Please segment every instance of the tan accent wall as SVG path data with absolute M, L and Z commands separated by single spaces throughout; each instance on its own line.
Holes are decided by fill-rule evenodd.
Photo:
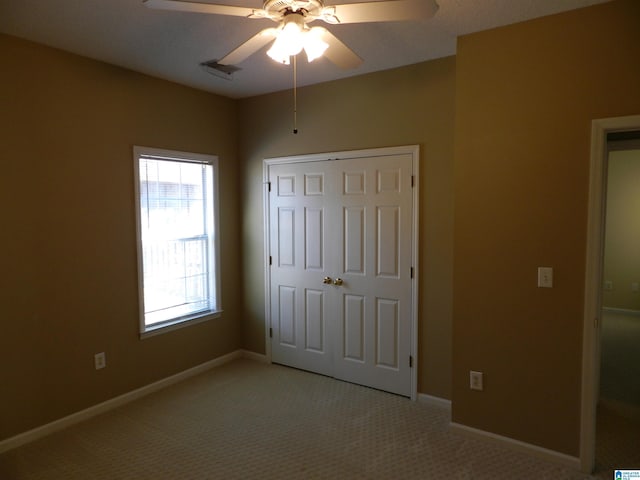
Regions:
M 236 105 L 233 101 L 0 34 L 2 70 L 0 77 L 0 196 L 2 232 L 0 236 L 0 440 L 41 425 L 239 348 L 240 272 L 238 170 L 236 162 Z M 139 341 L 132 148 L 133 144 L 220 155 L 223 300 L 223 318 Z M 106 351 L 107 367 L 97 372 L 93 367 L 93 354 Z
M 414 144 L 419 144 L 421 149 L 420 248 L 419 353 L 419 391 L 450 399 L 451 331 L 451 292 L 453 211 L 452 176 L 455 69 L 455 58 L 451 58 L 299 89 L 298 94 L 298 135 L 293 135 L 293 93 L 289 91 L 242 100 L 240 104 L 240 152 L 244 164 L 243 179 L 243 240 L 245 291 L 245 307 L 243 339 L 245 348 L 259 352 L 265 352 L 264 274 L 263 239 L 263 159 L 291 155 Z
M 607 163 L 606 224 L 604 262 L 604 277 L 603 306 L 628 310 L 640 311 L 640 149 L 611 151 Z
M 583 307 L 591 120 L 640 113 L 640 1 L 622 0 L 462 37 L 458 40 L 454 179 L 455 191 L 453 319 L 453 421 L 574 456 L 579 454 Z M 554 289 L 536 289 L 536 267 L 554 266 Z M 469 370 L 484 371 L 485 388 L 483 392 L 469 390 Z

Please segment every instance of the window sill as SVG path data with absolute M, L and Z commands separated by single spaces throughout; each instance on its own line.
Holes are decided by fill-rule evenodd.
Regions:
M 186 319 L 178 319 L 172 322 L 164 323 L 157 326 L 150 326 L 139 335 L 141 340 L 154 336 L 170 332 L 179 329 L 187 327 L 221 317 L 222 310 L 212 312 L 204 315 Z

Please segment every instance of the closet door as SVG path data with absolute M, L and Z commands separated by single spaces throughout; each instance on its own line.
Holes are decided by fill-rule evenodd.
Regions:
M 339 244 L 333 245 L 332 256 L 338 260 L 336 275 L 341 280 L 336 288 L 335 304 L 337 309 L 334 317 L 337 321 L 334 340 L 334 377 L 410 397 L 411 383 L 410 355 L 412 299 L 411 278 L 412 189 L 411 185 L 412 159 L 410 155 L 365 158 L 334 162 L 339 182 L 337 221 Z
M 270 191 L 269 202 L 271 341 L 272 361 L 407 396 L 411 396 L 411 372 L 410 367 L 412 302 L 411 273 L 412 209 L 412 154 L 404 154 L 270 165 L 269 170 Z
M 326 265 L 332 254 L 327 248 L 328 230 L 333 229 L 332 220 L 326 216 L 334 193 L 326 188 L 332 183 L 327 181 L 331 162 L 313 162 L 276 165 L 270 167 L 269 228 L 271 255 L 270 277 L 272 346 L 272 361 L 327 375 L 333 375 L 333 353 L 328 323 L 331 306 L 327 297 L 333 293 L 333 286 L 323 281 L 330 273 Z

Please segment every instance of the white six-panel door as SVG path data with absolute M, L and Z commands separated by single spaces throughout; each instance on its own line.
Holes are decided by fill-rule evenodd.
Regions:
M 333 226 L 327 222 L 328 203 L 332 196 L 327 190 L 327 178 L 331 164 L 327 162 L 314 162 L 277 165 L 270 168 L 271 184 L 269 226 L 271 253 L 270 275 L 272 346 L 272 361 L 331 376 L 333 371 L 332 349 L 328 322 L 331 306 L 327 297 L 333 293 L 331 286 L 322 281 L 331 271 L 326 264 L 331 255 L 331 250 L 327 248 L 327 235 Z
M 274 164 L 267 167 L 270 185 L 268 218 L 270 267 L 269 278 L 272 361 L 411 397 L 411 368 L 409 362 L 412 344 L 413 293 L 412 285 L 413 194 L 412 190 L 413 154 L 374 155 L 347 159 Z
M 341 379 L 409 396 L 411 383 L 409 360 L 411 335 L 411 255 L 412 195 L 411 188 L 412 160 L 409 155 L 365 158 L 352 160 L 336 161 L 333 166 L 337 170 L 339 186 L 336 211 L 338 216 L 335 226 L 339 238 L 332 255 L 338 262 L 335 272 L 344 282 L 336 288 L 335 297 L 337 322 L 334 349 L 334 376 Z

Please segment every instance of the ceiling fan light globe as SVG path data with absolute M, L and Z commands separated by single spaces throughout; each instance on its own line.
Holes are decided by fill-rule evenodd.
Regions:
M 312 62 L 318 58 L 322 57 L 328 46 L 325 42 L 321 48 L 313 48 L 305 47 L 305 50 L 307 57 L 309 63 Z
M 305 33 L 297 23 L 293 22 L 290 22 L 285 24 L 274 44 L 278 43 L 278 48 L 287 52 L 289 56 L 296 55 L 302 51 L 304 45 Z
M 293 13 L 286 16 L 282 26 L 278 31 L 276 39 L 267 53 L 273 60 L 279 63 L 288 65 L 290 62 L 290 57 L 299 54 L 304 47 L 306 38 L 308 32 L 305 28 L 303 15 Z
M 322 56 L 329 46 L 322 38 L 322 29 L 317 28 L 313 28 L 306 32 L 305 38 L 304 49 L 309 63 L 316 59 Z
M 288 65 L 290 64 L 290 55 L 285 51 L 277 44 L 277 39 L 273 44 L 271 48 L 267 51 L 267 55 L 276 62 L 281 64 Z

